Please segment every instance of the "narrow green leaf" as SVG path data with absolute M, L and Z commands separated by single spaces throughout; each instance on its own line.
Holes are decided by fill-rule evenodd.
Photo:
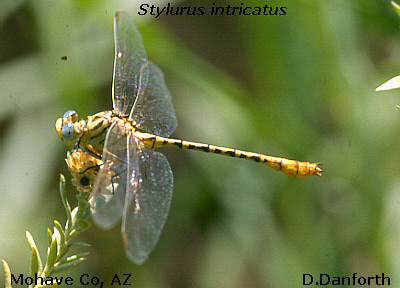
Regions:
M 396 2 L 392 1 L 391 0 L 391 4 L 398 15 L 399 17 L 400 15 L 400 7 Z
M 85 242 L 76 242 L 69 244 L 69 247 L 90 247 L 91 245 Z
M 79 253 L 79 254 L 72 255 L 63 259 L 56 264 L 58 265 L 62 265 L 60 264 L 68 263 L 72 261 L 75 261 L 76 259 L 83 258 L 89 255 L 88 251 L 83 253 Z
M 47 258 L 46 267 L 48 270 L 53 267 L 56 261 L 57 257 L 57 239 L 55 238 L 53 238 L 53 240 L 51 244 L 48 249 L 48 254 Z
M 32 252 L 31 253 L 30 268 L 30 272 L 29 272 L 31 277 L 34 276 L 35 273 L 39 274 L 41 273 L 43 268 L 42 263 L 39 252 L 32 236 L 27 230 L 26 232 L 26 236 Z
M 400 75 L 389 80 L 378 87 L 375 91 L 379 91 L 395 89 L 400 87 Z
M 30 263 L 29 276 L 33 278 L 35 277 L 35 273 L 37 273 L 39 276 L 41 272 L 41 268 L 39 264 L 40 260 L 38 257 L 37 250 L 33 248 L 32 247 Z
M 57 220 L 54 220 L 55 228 L 58 232 L 59 237 L 58 246 L 59 244 L 58 250 L 60 251 L 62 246 L 63 248 L 65 244 L 65 235 L 61 225 Z M 56 232 L 55 230 L 54 232 Z
M 61 237 L 64 237 L 65 234 L 63 229 L 60 223 L 56 220 L 54 220 L 55 227 L 58 231 Z
M 59 265 L 56 266 L 54 270 L 54 273 L 58 273 L 59 272 L 64 271 L 73 267 L 86 260 L 85 256 L 66 263 Z
M 50 229 L 48 227 L 47 232 L 48 242 L 48 246 L 50 246 L 52 242 L 52 233 Z
M 5 277 L 5 288 L 12 288 L 11 283 L 11 272 L 9 267 L 6 261 L 4 260 L 2 260 L 3 264 L 4 273 Z
M 65 178 L 61 173 L 60 175 L 60 184 L 59 182 L 60 190 L 60 194 L 62 202 L 67 214 L 67 221 L 66 225 L 67 225 L 69 229 L 69 225 L 70 226 L 72 222 L 71 209 L 68 201 L 66 196 L 65 185 Z
M 73 209 L 71 213 L 72 219 L 74 219 L 78 216 L 76 216 L 79 209 L 78 210 L 79 206 L 79 205 Z
M 26 236 L 29 244 L 31 248 L 36 247 L 36 245 L 32 236 L 29 231 L 26 231 Z
M 56 270 L 56 268 L 68 263 L 75 261 L 76 259 L 83 258 L 89 254 L 90 253 L 80 253 L 83 255 L 80 257 L 75 257 L 78 255 L 74 255 L 67 257 L 66 257 L 57 262 L 54 267 Z

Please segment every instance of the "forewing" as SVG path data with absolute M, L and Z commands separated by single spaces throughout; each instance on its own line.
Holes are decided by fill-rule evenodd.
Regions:
M 126 179 L 127 165 L 126 161 L 127 155 L 127 131 L 114 123 L 108 130 L 103 151 L 103 156 L 102 158 L 103 164 L 100 169 L 92 190 L 90 202 L 92 210 L 94 213 L 93 218 L 96 224 L 103 228 L 108 229 L 112 227 L 119 222 L 123 213 L 127 181 Z M 130 164 L 135 166 L 135 161 Z
M 162 71 L 158 66 L 151 62 L 147 62 L 146 66 L 148 66 L 149 76 L 147 85 L 143 95 L 142 94 L 138 95 L 137 101 L 135 107 L 134 107 L 130 116 L 139 126 L 149 132 L 160 136 L 167 137 L 171 135 L 175 130 L 177 126 L 177 119 L 173 107 L 170 93 L 166 85 Z
M 121 231 L 126 253 L 130 260 L 137 264 L 141 264 L 145 261 L 157 242 L 168 215 L 172 195 L 173 185 L 173 176 L 168 162 L 163 154 L 148 149 L 141 143 L 136 143 L 130 142 L 129 154 L 127 174 L 128 179 L 125 200 L 125 204 L 122 219 Z M 136 139 L 130 138 L 129 141 L 141 141 Z M 137 165 L 133 164 L 136 160 Z
M 112 95 L 113 95 L 113 108 L 124 115 L 129 115 L 131 112 L 138 95 L 144 94 L 147 84 L 149 75 L 148 66 L 143 64 L 147 63 L 147 56 L 144 47 L 142 38 L 136 26 L 133 18 L 125 11 L 118 11 L 114 19 L 114 30 L 115 52 Z

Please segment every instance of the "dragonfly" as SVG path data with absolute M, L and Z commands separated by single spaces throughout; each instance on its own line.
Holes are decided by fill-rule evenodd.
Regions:
M 245 159 L 264 164 L 291 177 L 322 176 L 321 163 L 303 162 L 235 149 L 177 139 L 168 138 L 176 129 L 177 121 L 170 94 L 165 82 L 163 74 L 159 67 L 147 59 L 142 38 L 132 17 L 125 11 L 117 11 L 114 20 L 114 33 L 115 53 L 112 90 L 113 110 L 97 113 L 79 121 L 76 111 L 69 110 L 55 122 L 56 130 L 60 138 L 67 144 L 76 143 L 72 151 L 68 152 L 66 161 L 73 178 L 73 184 L 81 191 L 88 192 L 94 222 L 101 227 L 109 229 L 121 221 L 121 235 L 127 257 L 137 265 L 145 262 L 158 240 L 168 215 L 173 191 L 173 175 L 166 157 L 154 149 L 163 146 L 194 150 Z

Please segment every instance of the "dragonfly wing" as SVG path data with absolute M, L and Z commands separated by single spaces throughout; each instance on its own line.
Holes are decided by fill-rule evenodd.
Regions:
M 137 96 L 143 94 L 147 85 L 149 75 L 148 66 L 143 64 L 148 62 L 146 53 L 144 47 L 142 38 L 136 26 L 133 18 L 125 11 L 118 11 L 115 16 L 114 21 L 114 31 L 115 53 L 112 94 L 113 96 L 113 107 L 123 115 L 129 115 L 134 107 Z
M 136 104 L 133 108 L 132 112 L 130 116 L 139 126 L 149 132 L 160 136 L 167 137 L 171 135 L 175 130 L 177 126 L 177 121 L 171 100 L 171 96 L 165 82 L 163 73 L 158 66 L 151 62 L 145 64 L 148 68 L 149 74 L 148 82 L 144 94 L 138 95 Z
M 126 188 L 126 175 L 127 165 L 126 161 L 127 155 L 127 131 L 122 131 L 124 129 L 114 123 L 109 129 L 107 133 L 102 158 L 103 164 L 100 169 L 97 177 L 93 186 L 90 202 L 92 211 L 95 212 L 93 218 L 97 225 L 106 229 L 110 228 L 120 221 L 123 212 Z
M 128 116 L 132 119 L 148 132 L 161 136 L 167 137 L 173 133 L 177 126 L 177 121 L 171 100 L 171 96 L 167 88 L 162 71 L 154 64 L 148 61 L 141 36 L 136 26 L 133 18 L 126 11 L 118 11 L 115 17 L 114 29 L 115 45 L 115 53 L 113 83 L 113 107 L 123 115 Z
M 122 219 L 121 232 L 127 256 L 135 263 L 140 264 L 145 261 L 157 242 L 168 215 L 170 204 L 172 198 L 173 182 L 173 176 L 168 162 L 164 155 L 160 153 L 146 148 L 145 145 L 132 137 L 129 144 L 128 167 L 127 172 L 128 178 L 126 190 L 125 203 Z

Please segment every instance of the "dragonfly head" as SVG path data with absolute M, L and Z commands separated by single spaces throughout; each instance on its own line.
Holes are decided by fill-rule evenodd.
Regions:
M 62 115 L 64 116 L 56 120 L 55 127 L 57 132 L 62 141 L 66 143 L 67 144 L 72 144 L 75 140 L 77 136 L 77 135 L 75 127 L 78 122 L 78 117 L 77 112 L 73 111 L 74 110 L 70 110 L 66 112 Z

